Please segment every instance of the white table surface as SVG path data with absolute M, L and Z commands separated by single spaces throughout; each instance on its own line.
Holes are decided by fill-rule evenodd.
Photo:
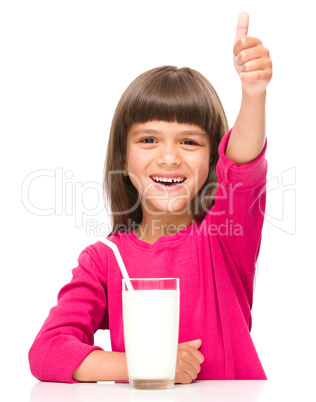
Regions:
M 80 383 L 76 384 L 48 383 L 41 382 L 35 383 L 30 391 L 29 402 L 102 402 L 110 401 L 121 402 L 121 401 L 128 402 L 134 401 L 141 402 L 161 401 L 166 402 L 197 402 L 201 401 L 216 402 L 225 402 L 229 401 L 240 402 L 267 402 L 300 401 L 304 402 L 311 401 L 316 401 L 316 393 L 313 386 L 307 387 L 303 384 L 293 380 L 279 382 L 268 380 L 266 381 L 198 381 L 186 385 L 176 384 L 173 390 L 151 391 L 135 391 L 130 388 L 129 384 L 119 384 L 102 382 L 100 383 Z

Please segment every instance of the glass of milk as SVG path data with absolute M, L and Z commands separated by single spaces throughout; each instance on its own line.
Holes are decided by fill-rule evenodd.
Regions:
M 129 382 L 133 389 L 166 389 L 173 388 L 174 384 L 176 367 L 179 332 L 179 278 L 150 278 L 148 279 L 128 279 L 132 285 L 127 286 L 126 279 L 123 279 L 123 316 L 124 336 Z

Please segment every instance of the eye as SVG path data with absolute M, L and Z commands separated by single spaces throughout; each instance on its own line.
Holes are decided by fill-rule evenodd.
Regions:
M 199 145 L 193 141 L 189 140 L 184 140 L 183 143 L 188 143 L 184 145 Z
M 146 138 L 144 139 L 143 139 L 139 142 L 143 142 L 149 144 L 151 144 L 154 143 L 150 141 L 156 141 L 152 138 Z

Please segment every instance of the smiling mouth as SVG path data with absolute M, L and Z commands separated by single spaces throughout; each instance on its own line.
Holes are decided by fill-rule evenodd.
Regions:
M 150 175 L 151 180 L 158 184 L 162 185 L 163 186 L 171 187 L 179 185 L 185 182 L 186 178 L 186 177 L 175 179 L 167 179 L 155 178 L 151 176 Z

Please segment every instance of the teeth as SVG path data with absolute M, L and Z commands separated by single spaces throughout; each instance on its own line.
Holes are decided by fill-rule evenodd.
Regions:
M 179 183 L 184 181 L 184 179 L 183 178 L 173 179 L 169 178 L 153 177 L 154 180 L 160 182 L 177 182 Z

